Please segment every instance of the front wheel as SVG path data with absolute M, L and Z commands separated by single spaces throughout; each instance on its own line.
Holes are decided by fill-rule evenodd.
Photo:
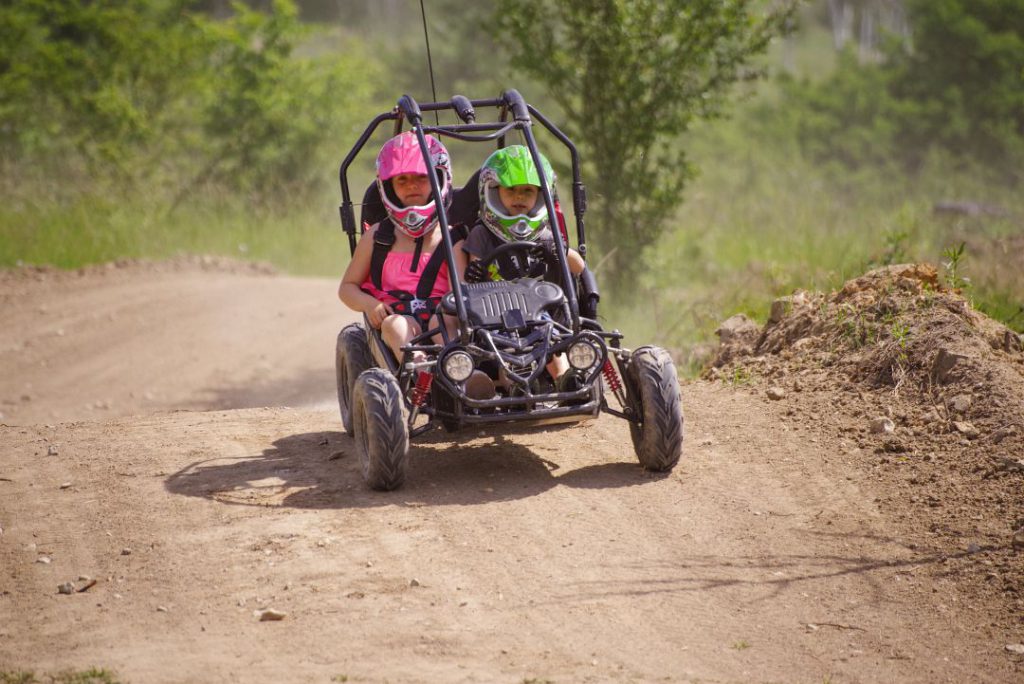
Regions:
M 352 419 L 357 452 L 364 479 L 369 487 L 376 490 L 387 491 L 396 489 L 403 484 L 408 460 L 409 438 L 401 390 L 394 376 L 381 368 L 372 368 L 365 371 L 356 379 L 353 390 Z
M 648 470 L 661 472 L 671 470 L 681 457 L 684 434 L 684 421 L 677 374 L 673 361 L 666 351 L 657 347 L 641 347 L 634 351 L 625 374 L 629 393 L 629 404 L 640 422 L 630 422 L 630 430 L 635 452 L 641 465 Z
M 342 421 L 346 433 L 352 435 L 352 394 L 355 381 L 363 371 L 375 365 L 368 346 L 366 330 L 357 322 L 344 327 L 337 336 L 336 351 L 336 379 L 339 408 Z

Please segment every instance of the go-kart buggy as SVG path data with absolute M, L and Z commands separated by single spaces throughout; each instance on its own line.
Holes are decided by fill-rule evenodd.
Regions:
M 541 191 L 550 219 L 553 248 L 546 249 L 536 242 L 506 242 L 480 261 L 477 274 L 492 264 L 512 265 L 519 277 L 470 283 L 460 279 L 452 251 L 455 235 L 474 223 L 480 208 L 476 173 L 464 187 L 454 191 L 450 205 L 444 206 L 438 178 L 428 173 L 447 267 L 451 276 L 451 291 L 441 300 L 439 310 L 458 319 L 457 335 L 451 335 L 442 323 L 412 339 L 398 360 L 364 316 L 364 323 L 347 325 L 338 334 L 336 352 L 337 395 L 344 429 L 353 436 L 364 479 L 372 489 L 391 490 L 402 486 L 406 475 L 410 441 L 440 426 L 452 432 L 489 423 L 515 428 L 594 419 L 603 411 L 627 420 L 640 466 L 653 471 L 668 471 L 676 465 L 682 453 L 684 426 L 676 369 L 668 353 L 654 346 L 624 349 L 620 331 L 605 331 L 597 319 L 598 290 L 589 270 L 574 278 L 566 257 L 567 234 L 556 196 L 546 176 L 532 131 L 535 119 L 569 150 L 572 162 L 574 213 L 578 252 L 586 259 L 584 220 L 586 197 L 577 150 L 569 138 L 512 89 L 495 99 L 472 100 L 456 95 L 450 101 L 420 104 L 405 94 L 394 109 L 374 118 L 341 164 L 339 175 L 343 198 L 339 214 L 353 254 L 358 240 L 347 170 L 374 132 L 383 122 L 392 121 L 397 136 L 407 121 L 418 140 L 427 168 L 431 168 L 426 133 L 466 141 L 495 141 L 501 149 L 509 132 L 522 135 L 540 175 Z M 360 232 L 385 217 L 377 184 L 372 184 L 363 197 Z M 503 380 L 491 398 L 472 397 L 465 384 L 474 372 L 483 369 Z M 566 354 L 574 382 L 556 384 L 545 367 L 554 354 Z M 453 110 L 461 124 L 427 125 L 422 112 Z M 496 108 L 496 121 L 476 122 L 476 108 Z

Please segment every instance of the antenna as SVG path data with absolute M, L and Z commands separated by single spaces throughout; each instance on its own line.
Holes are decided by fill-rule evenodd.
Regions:
M 421 12 L 423 23 L 424 34 L 426 43 L 427 53 L 432 93 L 434 102 L 438 102 L 437 98 L 433 72 L 430 46 L 425 11 L 424 0 L 420 0 Z M 435 109 L 435 120 L 438 126 L 439 124 L 439 118 L 438 111 Z

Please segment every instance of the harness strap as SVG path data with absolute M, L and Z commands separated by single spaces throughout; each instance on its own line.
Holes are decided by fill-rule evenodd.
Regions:
M 395 242 L 395 229 L 389 217 L 380 222 L 374 235 L 374 242 L 370 268 L 371 281 L 378 290 L 383 290 L 382 279 L 383 268 L 387 257 Z
M 405 291 L 391 291 L 388 293 L 400 300 L 389 305 L 395 313 L 414 318 L 420 326 L 422 332 L 427 332 L 431 318 L 440 306 L 441 297 L 417 298 Z
M 418 281 L 415 294 L 402 290 L 390 290 L 386 292 L 399 301 L 391 305 L 393 310 L 397 313 L 414 317 L 425 333 L 431 317 L 440 304 L 440 298 L 430 296 L 442 267 L 446 262 L 443 245 L 439 244 L 424 267 Z M 378 226 L 374 236 L 373 252 L 371 257 L 370 278 L 377 290 L 383 291 L 382 278 L 384 263 L 395 242 L 395 228 L 389 219 L 384 219 Z M 413 273 L 417 270 L 424 241 L 422 237 L 416 240 L 416 247 L 410 269 Z M 459 225 L 452 229 L 452 242 L 466 239 L 467 227 Z
M 442 266 L 445 262 L 443 245 L 438 245 L 425 266 L 418 282 L 416 292 L 416 298 L 421 299 L 428 299 L 432 292 Z
M 410 272 L 414 273 L 417 271 L 424 241 L 424 235 L 415 240 L 415 247 L 413 257 L 410 266 Z

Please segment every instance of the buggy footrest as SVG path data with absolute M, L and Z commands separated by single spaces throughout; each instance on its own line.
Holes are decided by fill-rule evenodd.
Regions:
M 524 278 L 513 281 L 497 281 L 462 284 L 463 299 L 470 324 L 476 327 L 505 326 L 511 321 L 518 320 L 520 315 L 524 324 L 538 320 L 540 313 L 560 306 L 563 300 L 563 293 L 559 285 L 531 278 Z M 456 303 L 453 291 L 442 298 L 441 306 L 444 313 L 451 315 L 456 315 Z

